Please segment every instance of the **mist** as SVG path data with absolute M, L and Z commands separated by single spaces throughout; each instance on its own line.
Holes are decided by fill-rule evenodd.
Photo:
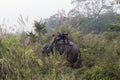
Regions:
M 5 24 L 9 27 L 10 26 L 18 25 L 18 18 L 21 14 L 23 18 L 24 18 L 28 17 L 29 21 L 28 20 L 29 24 L 30 25 L 32 25 L 34 20 L 40 20 L 42 18 L 48 18 L 52 15 L 58 12 L 58 10 L 62 10 L 62 9 L 66 11 L 66 13 L 70 11 L 69 10 L 73 8 L 72 4 L 71 6 L 71 1 L 69 0 L 51 0 L 53 1 L 49 0 L 0 0 L 0 24 Z M 32 26 L 30 26 L 26 28 L 25 30 L 26 30 L 30 31 L 32 28 Z M 8 29 L 10 28 L 7 28 L 3 26 L 4 28 Z

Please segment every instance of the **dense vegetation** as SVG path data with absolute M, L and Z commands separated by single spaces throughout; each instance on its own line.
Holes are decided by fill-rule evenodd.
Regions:
M 38 37 L 34 37 L 29 35 L 31 37 L 28 39 L 26 34 L 20 37 L 13 35 L 3 35 L 3 36 L 0 43 L 0 75 L 1 80 L 101 80 L 119 80 L 120 78 L 120 39 L 119 32 L 106 32 L 99 34 L 89 34 L 85 35 L 80 32 L 80 31 L 76 29 L 71 27 L 64 26 L 60 28 L 61 31 L 64 30 L 69 33 L 69 36 L 72 41 L 79 45 L 81 52 L 78 54 L 80 55 L 76 64 L 77 68 L 73 69 L 67 65 L 66 58 L 65 60 L 63 56 L 61 56 L 57 53 L 54 54 L 49 56 L 43 55 L 41 52 L 41 48 L 43 43 L 50 42 L 51 37 L 48 35 L 39 36 L 39 40 L 38 41 Z M 41 39 L 42 37 L 42 42 L 40 41 Z
M 76 5 L 76 7 L 72 10 L 71 10 L 69 15 L 73 17 L 64 16 L 60 17 L 59 18 L 59 14 L 56 14 L 45 20 L 47 22 L 44 22 L 44 20 L 34 22 L 34 32 L 24 32 L 20 35 L 9 34 L 5 33 L 0 33 L 0 80 L 120 80 L 120 27 L 120 18 L 119 14 L 118 14 L 112 10 L 112 5 L 108 6 L 103 3 L 102 2 L 102 6 L 100 6 L 98 0 L 94 0 L 90 0 L 92 1 L 96 3 L 90 11 L 88 7 L 92 5 L 87 5 L 85 4 L 89 4 L 89 0 L 72 0 Z M 53 32 L 57 34 L 57 31 L 65 31 L 68 33 L 69 39 L 78 45 L 80 49 L 80 51 L 78 59 L 76 63 L 76 67 L 75 68 L 71 68 L 63 55 L 62 56 L 57 52 L 49 56 L 45 56 L 47 55 L 41 53 L 41 49 L 43 45 L 43 44 L 52 42 L 51 41 Z M 85 14 L 80 14 L 82 13 L 78 10 L 82 2 L 86 3 L 82 6 L 85 7 Z M 23 19 L 20 19 L 21 25 L 25 27 L 25 23 Z M 102 13 L 101 10 L 106 10 L 106 12 Z M 107 0 L 99 0 L 103 2 Z M 109 11 L 108 9 L 109 6 Z

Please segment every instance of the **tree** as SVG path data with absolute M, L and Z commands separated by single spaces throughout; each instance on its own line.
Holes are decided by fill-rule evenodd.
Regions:
M 38 38 L 31 30 L 31 32 L 27 32 L 26 34 L 29 38 L 31 42 L 33 42 L 37 41 L 37 37 Z
M 35 32 L 39 35 L 43 34 L 43 36 L 46 32 L 47 34 L 46 23 L 42 20 L 40 21 L 34 21 L 34 28 Z
M 53 15 L 49 17 L 51 18 L 46 19 L 47 24 L 45 25 L 49 28 L 53 28 L 58 27 L 66 22 L 68 19 L 64 10 L 60 10 L 62 11 L 57 11 L 59 12 Z
M 112 32 L 120 32 L 120 16 L 117 17 L 118 21 L 118 22 L 113 23 L 109 23 L 108 26 L 108 30 Z
M 106 28 L 104 28 L 106 23 L 105 24 L 106 20 L 105 22 L 106 19 L 102 16 L 104 16 L 104 14 L 109 15 L 111 15 L 110 19 L 111 17 L 113 18 L 111 21 L 111 18 L 109 21 L 109 18 L 107 19 L 109 23 L 110 22 L 115 18 L 113 17 L 116 16 L 118 9 L 119 9 L 117 3 L 116 4 L 116 0 L 72 0 L 72 4 L 76 5 L 75 6 L 68 14 L 71 19 L 71 17 L 73 18 L 77 16 L 76 21 L 77 19 L 77 23 L 76 26 L 79 27 L 80 30 L 81 28 L 82 32 L 88 33 L 92 31 L 96 31 L 94 32 L 97 33 L 105 31 Z M 117 7 L 114 6 L 116 6 L 117 4 Z M 82 16 L 84 17 L 81 17 Z
M 51 16 L 50 17 L 50 18 L 46 20 L 47 24 L 46 23 L 47 27 L 54 28 L 60 26 L 61 22 L 60 21 L 59 14 L 55 14 Z
M 78 14 L 83 14 L 88 17 L 91 18 L 96 18 L 102 13 L 109 11 L 114 11 L 113 8 L 115 4 L 116 6 L 116 0 L 111 0 L 113 1 L 109 0 L 73 0 L 71 3 L 75 5 L 75 8 L 72 10 L 70 11 L 74 11 L 73 10 L 79 13 L 76 14 L 80 13 Z

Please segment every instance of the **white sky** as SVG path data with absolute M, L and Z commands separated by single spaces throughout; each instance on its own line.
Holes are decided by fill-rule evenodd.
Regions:
M 58 12 L 58 10 L 61 10 L 62 9 L 66 11 L 67 12 L 74 7 L 70 4 L 71 0 L 0 0 L 0 24 L 2 24 L 4 19 L 5 19 L 7 24 L 10 25 L 14 24 L 18 21 L 16 21 L 18 17 L 20 14 L 24 17 L 28 16 L 31 21 L 34 20 L 42 18 L 47 18 L 52 15 Z

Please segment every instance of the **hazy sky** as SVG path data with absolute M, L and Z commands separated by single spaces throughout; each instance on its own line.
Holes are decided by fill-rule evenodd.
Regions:
M 30 20 L 32 20 L 42 18 L 46 18 L 58 12 L 58 10 L 61 10 L 62 9 L 66 11 L 67 12 L 74 7 L 70 4 L 71 0 L 0 0 L 0 24 L 3 23 L 4 18 L 6 21 L 6 23 L 11 24 L 13 24 L 17 22 L 16 19 L 17 21 L 17 17 L 21 14 L 23 17 L 28 16 Z
M 50 17 L 48 16 L 55 14 L 53 13 L 59 12 L 57 11 L 63 9 L 67 11 L 67 12 L 71 9 L 72 9 L 73 6 L 70 4 L 71 0 L 0 0 L 0 18 L 3 17 L 7 18 L 11 17 L 10 18 L 15 16 L 15 17 L 19 15 L 20 14 L 24 15 L 22 16 L 27 16 L 36 18 L 41 17 L 45 18 L 46 17 Z

